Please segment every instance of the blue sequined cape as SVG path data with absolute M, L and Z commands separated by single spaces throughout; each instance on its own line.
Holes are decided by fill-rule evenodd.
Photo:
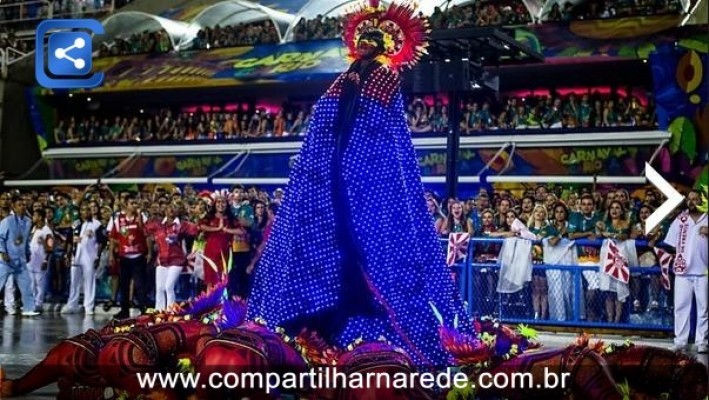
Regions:
M 283 327 L 293 335 L 306 325 L 329 337 L 336 345 L 345 346 L 360 338 L 366 341 L 384 338 L 404 349 L 418 365 L 446 366 L 448 358 L 441 346 L 438 334 L 439 322 L 430 304 L 438 310 L 447 325 L 452 325 L 456 316 L 462 321 L 467 321 L 460 295 L 453 282 L 431 219 L 426 209 L 419 168 L 405 117 L 405 111 L 397 74 L 384 66 L 377 66 L 357 91 L 356 108 L 344 148 L 338 141 L 342 128 L 338 115 L 346 86 L 345 74 L 341 75 L 315 105 L 313 117 L 298 159 L 291 170 L 289 185 L 270 237 L 256 271 L 253 289 L 248 302 L 248 319 L 262 318 L 271 327 Z M 346 231 L 351 241 L 347 242 L 336 222 L 343 214 L 349 221 Z M 356 248 L 353 256 L 351 246 Z

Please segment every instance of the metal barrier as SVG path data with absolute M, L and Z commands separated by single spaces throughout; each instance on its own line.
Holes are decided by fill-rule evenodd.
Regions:
M 660 284 L 661 270 L 659 266 L 629 266 L 631 276 L 628 285 L 630 296 L 623 302 L 618 302 L 615 293 L 589 288 L 589 278 L 600 271 L 598 266 L 534 264 L 532 281 L 526 283 L 522 289 L 514 293 L 498 293 L 497 286 L 501 267 L 496 257 L 485 257 L 496 251 L 497 256 L 505 239 L 475 237 L 470 239 L 466 259 L 455 266 L 460 289 L 468 310 L 474 316 L 492 316 L 506 322 L 556 326 L 671 331 L 673 327 L 672 293 L 663 289 Z M 575 240 L 576 246 L 601 248 L 603 241 Z M 540 303 L 536 309 L 546 310 L 546 315 L 535 315 L 534 295 Z M 647 242 L 636 241 L 637 249 L 648 249 Z M 609 314 L 617 314 L 617 319 L 609 321 Z M 541 245 L 541 241 L 533 241 L 537 245 Z M 481 247 L 487 247 L 483 252 L 479 251 Z

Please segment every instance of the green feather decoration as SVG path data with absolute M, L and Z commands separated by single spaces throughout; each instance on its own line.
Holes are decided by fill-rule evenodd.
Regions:
M 630 395 L 630 387 L 628 383 L 627 378 L 623 383 L 619 383 L 617 386 L 622 396 L 623 396 L 623 400 L 628 400 L 631 398 Z
M 468 385 L 462 388 L 455 386 L 448 392 L 446 396 L 446 400 L 475 400 L 475 389 L 474 385 L 470 382 L 468 382 Z
M 701 185 L 701 190 L 700 188 L 701 196 L 701 204 L 696 208 L 701 212 L 706 214 L 709 210 L 709 200 L 707 196 L 708 188 L 706 185 Z
M 194 373 L 195 370 L 189 358 L 180 358 L 177 363 L 178 371 L 181 373 Z
M 529 340 L 533 340 L 537 339 L 538 335 L 538 333 L 535 329 L 528 326 L 524 324 L 520 324 L 517 328 L 517 330 L 521 336 L 522 336 Z

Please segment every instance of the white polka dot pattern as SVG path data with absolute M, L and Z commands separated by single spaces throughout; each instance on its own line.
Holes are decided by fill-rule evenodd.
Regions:
M 249 301 L 248 318 L 262 318 L 272 327 L 335 307 L 341 291 L 341 253 L 335 239 L 334 212 L 341 207 L 350 207 L 356 243 L 364 257 L 364 269 L 377 298 L 390 314 L 387 319 L 351 318 L 337 341 L 343 346 L 358 338 L 375 341 L 381 336 L 406 350 L 417 363 L 443 365 L 449 360 L 441 346 L 438 334 L 438 322 L 429 304 L 433 303 L 449 325 L 457 314 L 462 322 L 467 319 L 459 293 L 452 280 L 431 219 L 427 212 L 418 164 L 404 115 L 403 100 L 399 91 L 398 76 L 383 66 L 373 72 L 362 91 L 357 115 L 350 141 L 341 160 L 336 160 L 333 127 L 337 112 L 340 78 L 318 102 L 298 160 L 291 170 L 289 187 L 256 274 L 253 292 Z M 349 204 L 333 204 L 331 171 L 335 162 L 340 162 Z

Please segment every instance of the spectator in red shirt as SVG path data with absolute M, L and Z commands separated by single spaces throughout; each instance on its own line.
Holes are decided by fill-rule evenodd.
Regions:
M 126 196 L 125 211 L 115 215 L 109 223 L 108 228 L 109 235 L 112 239 L 109 255 L 109 263 L 111 263 L 115 251 L 118 255 L 120 268 L 119 279 L 119 290 L 121 298 L 121 311 L 113 317 L 119 319 L 129 318 L 131 305 L 130 292 L 131 279 L 134 286 L 134 295 L 140 308 L 144 309 L 147 304 L 147 298 L 145 288 L 147 264 L 146 256 L 147 252 L 147 245 L 144 230 L 145 220 L 138 208 L 138 201 L 134 193 L 130 193 Z
M 186 262 L 186 255 L 181 245 L 183 237 L 187 235 L 192 236 L 196 235 L 196 227 L 188 222 L 181 222 L 177 216 L 180 206 L 174 203 L 165 208 L 165 216 L 162 220 L 149 222 L 146 226 L 146 235 L 152 237 L 157 245 L 158 253 L 155 277 L 156 281 L 155 310 L 164 310 L 175 302 L 175 286 Z

